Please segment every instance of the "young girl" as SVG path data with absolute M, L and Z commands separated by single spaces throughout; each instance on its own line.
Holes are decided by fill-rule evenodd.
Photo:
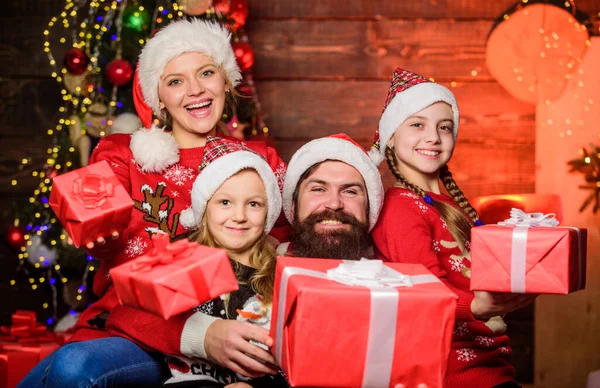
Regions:
M 508 337 L 504 334 L 506 326 L 500 316 L 532 302 L 535 296 L 470 291 L 470 265 L 469 248 L 470 230 L 472 226 L 481 224 L 476 213 L 454 181 L 447 165 L 453 153 L 458 132 L 459 112 L 455 97 L 447 88 L 429 81 L 422 76 L 397 68 L 394 73 L 371 154 L 378 164 L 385 158 L 398 182 L 387 191 L 381 215 L 372 233 L 377 255 L 386 261 L 423 264 L 459 296 L 456 321 L 446 380 L 446 387 L 509 387 L 518 386 L 514 381 L 514 371 L 506 357 L 511 354 Z M 449 195 L 440 193 L 440 179 Z
M 179 21 L 170 24 L 154 36 L 145 46 L 140 57 L 134 83 L 134 100 L 138 114 L 145 126 L 132 135 L 116 134 L 104 138 L 93 152 L 90 163 L 107 160 L 135 203 L 128 228 L 115 236 L 97 238 L 96 244 L 88 244 L 89 253 L 102 260 L 94 281 L 94 292 L 102 298 L 82 313 L 70 342 L 42 361 L 23 381 L 22 387 L 45 386 L 67 387 L 79 386 L 80 381 L 90 381 L 90 385 L 118 382 L 118 386 L 153 384 L 160 383 L 163 376 L 158 360 L 134 343 L 123 338 L 111 337 L 105 327 L 107 319 L 118 301 L 108 273 L 109 269 L 144 253 L 152 247 L 150 236 L 157 233 L 164 233 L 172 237 L 185 233 L 185 228 L 181 224 L 181 211 L 191 204 L 190 192 L 202 158 L 207 137 L 215 135 L 225 105 L 234 103 L 234 88 L 242 79 L 230 43 L 230 34 L 225 28 L 216 24 L 199 21 Z M 275 150 L 257 142 L 248 142 L 247 145 L 265 156 L 273 168 L 285 171 L 285 165 L 277 155 Z M 161 125 L 153 124 L 153 112 Z
M 250 386 L 271 387 L 287 387 L 287 382 L 275 367 L 266 366 L 270 375 L 251 380 L 237 373 L 243 371 L 233 362 L 226 369 L 206 359 L 202 345 L 197 341 L 198 333 L 206 329 L 194 317 L 202 313 L 219 318 L 251 323 L 265 330 L 270 328 L 271 310 L 276 256 L 274 248 L 265 240 L 281 211 L 281 195 L 277 177 L 264 159 L 242 145 L 225 140 L 210 138 L 205 148 L 205 157 L 201 163 L 202 169 L 193 186 L 192 193 L 192 207 L 184 212 L 182 216 L 186 223 L 199 228 L 189 239 L 205 245 L 226 249 L 234 267 L 240 288 L 234 292 L 203 304 L 189 314 L 174 318 L 183 324 L 176 342 L 180 345 L 181 352 L 185 357 L 166 357 L 172 376 L 165 382 L 168 387 L 191 386 L 200 382 L 213 382 L 222 385 L 246 380 Z M 269 352 L 246 340 L 244 352 L 248 354 L 247 359 L 237 359 L 237 363 L 266 361 L 274 362 Z M 166 323 L 172 327 L 174 323 Z

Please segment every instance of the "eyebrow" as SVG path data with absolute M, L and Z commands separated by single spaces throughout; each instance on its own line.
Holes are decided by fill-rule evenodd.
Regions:
M 413 115 L 408 118 L 415 118 L 423 120 L 427 120 L 429 119 L 423 116 L 417 115 Z M 449 122 L 453 123 L 453 120 L 449 118 L 446 118 L 439 120 L 438 123 L 449 121 Z
M 168 78 L 169 77 L 177 76 L 181 76 L 184 74 L 180 73 L 172 73 L 164 75 L 163 75 L 162 79 L 164 80 Z M 200 71 L 210 66 L 215 67 L 215 65 L 213 64 L 206 64 L 196 69 L 196 71 Z
M 358 182 L 350 182 L 339 186 L 343 189 L 346 189 L 352 187 L 358 187 L 364 190 L 364 186 L 362 183 Z M 327 186 L 331 184 L 330 183 L 323 180 L 317 179 L 310 179 L 307 181 L 307 185 L 314 183 L 323 185 Z

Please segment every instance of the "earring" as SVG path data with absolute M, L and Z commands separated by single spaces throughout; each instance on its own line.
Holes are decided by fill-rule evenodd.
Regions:
M 228 93 L 230 92 L 230 90 L 228 87 L 225 92 Z

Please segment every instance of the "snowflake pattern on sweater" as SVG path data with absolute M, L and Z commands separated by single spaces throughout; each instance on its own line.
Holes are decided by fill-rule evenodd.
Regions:
M 505 349 L 510 349 L 507 335 L 495 333 L 481 321 L 476 319 L 469 308 L 474 296 L 470 288 L 470 281 L 464 274 L 470 267 L 469 244 L 465 244 L 464 252 L 453 237 L 437 209 L 409 190 L 399 187 L 391 187 L 386 193 L 384 204 L 377 224 L 373 230 L 372 235 L 376 248 L 376 257 L 385 261 L 418 264 L 423 264 L 459 297 L 457 305 L 456 317 L 445 385 L 450 388 L 470 386 L 490 387 L 514 379 L 514 370 L 506 359 Z M 433 193 L 428 193 L 433 199 L 458 207 L 450 197 Z

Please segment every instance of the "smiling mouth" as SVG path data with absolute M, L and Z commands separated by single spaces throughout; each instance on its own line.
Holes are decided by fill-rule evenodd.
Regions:
M 188 111 L 192 111 L 196 110 L 205 109 L 211 106 L 212 104 L 212 100 L 209 100 L 199 103 L 187 105 L 185 107 Z
M 441 152 L 440 151 L 422 150 L 418 149 L 417 152 L 417 153 L 428 156 L 437 156 L 441 154 Z
M 318 222 L 319 224 L 324 225 L 343 225 L 343 222 L 336 220 L 332 220 L 326 219 Z

